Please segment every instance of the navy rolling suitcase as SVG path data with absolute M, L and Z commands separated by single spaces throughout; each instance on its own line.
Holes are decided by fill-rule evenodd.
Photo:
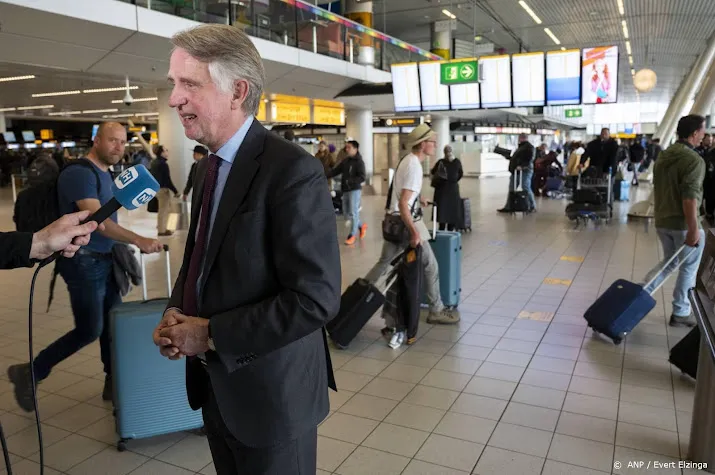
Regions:
M 462 198 L 461 202 L 460 219 L 458 230 L 462 232 L 472 232 L 471 207 L 471 203 L 470 198 Z
M 191 410 L 187 398 L 185 380 L 186 363 L 184 359 L 173 361 L 162 356 L 152 338 L 153 331 L 161 319 L 168 302 L 165 298 L 148 300 L 144 256 L 140 254 L 143 294 L 144 300 L 119 304 L 111 313 L 111 334 L 113 383 L 116 429 L 120 439 L 117 445 L 118 451 L 124 451 L 128 440 L 145 438 L 203 427 L 202 412 Z M 167 282 L 169 295 L 172 289 L 168 246 L 164 246 L 166 257 Z
M 589 307 L 584 316 L 589 325 L 595 332 L 600 333 L 612 339 L 615 344 L 620 344 L 623 338 L 634 329 L 639 322 L 655 307 L 656 301 L 652 295 L 658 290 L 671 274 L 677 270 L 682 262 L 694 249 L 683 245 L 665 264 L 660 264 L 650 281 L 645 286 L 622 279 L 616 281 Z

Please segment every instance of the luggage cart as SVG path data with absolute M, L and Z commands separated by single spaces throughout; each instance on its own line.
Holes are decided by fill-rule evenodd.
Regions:
M 572 197 L 572 202 L 566 207 L 566 214 L 569 219 L 576 222 L 576 227 L 580 224 L 587 224 L 589 220 L 599 225 L 602 221 L 609 222 L 613 216 L 613 182 L 614 178 L 611 173 L 611 169 L 609 169 L 608 176 L 604 178 L 596 177 L 582 177 L 580 169 L 575 190 Z

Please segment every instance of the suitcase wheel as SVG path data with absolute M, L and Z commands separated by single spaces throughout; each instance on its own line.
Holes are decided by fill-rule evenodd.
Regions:
M 613 338 L 614 345 L 620 345 L 622 343 L 623 339 L 621 337 L 617 337 Z
M 126 445 L 127 439 L 120 439 L 117 443 L 117 449 L 119 452 L 123 452 L 126 451 Z

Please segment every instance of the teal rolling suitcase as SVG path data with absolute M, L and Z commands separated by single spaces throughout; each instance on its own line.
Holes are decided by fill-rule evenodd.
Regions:
M 433 229 L 432 238 L 430 244 L 438 264 L 439 269 L 440 293 L 443 304 L 448 307 L 455 308 L 459 305 L 461 293 L 462 242 L 461 233 L 448 231 L 437 231 L 435 218 L 436 214 L 436 205 L 433 210 Z M 422 302 L 426 304 L 426 297 L 423 297 Z
M 173 361 L 162 356 L 152 340 L 153 330 L 162 318 L 168 299 L 147 300 L 146 272 L 144 258 L 140 256 L 144 300 L 119 304 L 111 313 L 111 333 L 113 385 L 116 429 L 120 439 L 117 445 L 118 451 L 124 451 L 128 440 L 145 438 L 203 427 L 202 413 L 191 409 L 188 402 L 185 383 L 185 359 Z M 170 295 L 172 290 L 168 246 L 165 246 L 167 282 Z

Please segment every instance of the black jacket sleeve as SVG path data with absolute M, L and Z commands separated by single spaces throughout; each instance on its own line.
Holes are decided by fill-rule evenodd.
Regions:
M 32 267 L 33 263 L 29 256 L 31 248 L 33 233 L 9 232 L 4 233 L 0 233 L 0 269 L 12 269 L 22 267 Z
M 188 195 L 190 193 L 193 186 L 193 182 L 195 174 L 196 168 L 196 162 L 191 166 L 186 185 L 185 186 L 183 193 L 184 195 Z
M 366 180 L 366 172 L 365 163 L 362 157 L 358 162 L 354 174 L 354 183 L 359 184 L 363 184 Z
M 336 176 L 341 175 L 343 172 L 344 166 L 346 161 L 344 160 L 337 165 L 333 168 L 329 170 L 327 174 L 326 173 L 327 178 L 332 178 Z

